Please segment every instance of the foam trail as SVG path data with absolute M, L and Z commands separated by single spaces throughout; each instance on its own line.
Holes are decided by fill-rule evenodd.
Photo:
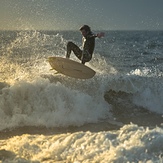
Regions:
M 1 148 L 7 150 L 0 150 L 0 153 L 6 161 L 25 162 L 61 162 L 98 162 L 102 163 L 111 162 L 144 162 L 159 163 L 163 161 L 162 154 L 163 149 L 162 145 L 163 141 L 163 130 L 160 128 L 151 129 L 147 128 L 139 127 L 136 125 L 131 124 L 123 126 L 120 130 L 116 131 L 94 132 L 81 132 L 60 134 L 50 135 L 30 135 L 26 134 L 9 138 L 7 141 L 3 140 L 0 142 L 2 143 Z

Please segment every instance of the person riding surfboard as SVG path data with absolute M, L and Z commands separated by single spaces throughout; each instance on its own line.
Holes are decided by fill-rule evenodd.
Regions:
M 97 37 L 99 38 L 104 37 L 104 33 L 102 32 L 97 34 L 93 34 L 90 27 L 87 25 L 83 25 L 80 29 L 81 33 L 83 37 L 83 50 L 80 49 L 77 45 L 70 41 L 67 44 L 67 49 L 66 58 L 70 58 L 71 51 L 73 51 L 76 56 L 80 61 L 81 59 L 81 63 L 84 64 L 86 63 L 84 62 L 88 62 L 92 59 L 93 51 L 94 53 L 95 42 L 95 38 Z

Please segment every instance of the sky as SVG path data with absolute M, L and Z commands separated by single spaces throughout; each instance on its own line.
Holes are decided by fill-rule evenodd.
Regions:
M 163 30 L 163 0 L 0 0 L 0 30 L 78 30 L 80 26 L 84 24 L 88 24 L 92 29 L 99 30 Z

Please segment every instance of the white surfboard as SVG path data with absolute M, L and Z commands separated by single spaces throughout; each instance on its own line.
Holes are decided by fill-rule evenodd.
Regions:
M 49 56 L 48 61 L 53 69 L 57 71 L 57 72 L 74 78 L 83 79 L 87 79 L 92 78 L 95 74 L 96 72 L 90 68 L 85 65 L 84 65 L 80 63 L 66 58 L 58 57 L 50 57 Z

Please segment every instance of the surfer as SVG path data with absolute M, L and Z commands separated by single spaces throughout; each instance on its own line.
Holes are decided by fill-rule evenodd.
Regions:
M 89 62 L 92 58 L 93 50 L 94 52 L 95 43 L 95 39 L 96 37 L 100 38 L 104 36 L 104 33 L 102 32 L 97 34 L 93 34 L 90 27 L 87 25 L 83 25 L 80 29 L 81 33 L 83 37 L 83 50 L 80 49 L 77 45 L 72 42 L 71 41 L 67 43 L 67 49 L 66 58 L 70 58 L 71 51 L 73 51 L 77 58 L 80 59 L 82 64 L 85 64 L 85 62 Z

